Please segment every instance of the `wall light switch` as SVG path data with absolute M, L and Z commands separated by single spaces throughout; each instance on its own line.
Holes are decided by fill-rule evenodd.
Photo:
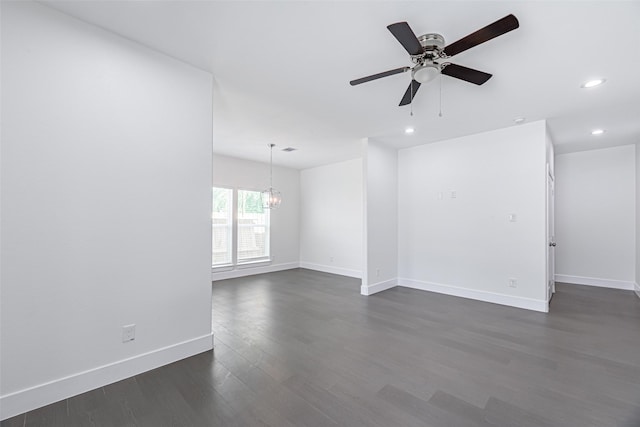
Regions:
M 515 222 L 517 221 L 517 217 L 515 213 L 512 213 L 508 215 L 508 218 L 510 222 Z
M 451 196 L 452 200 L 453 198 L 457 198 L 457 191 L 451 191 Z

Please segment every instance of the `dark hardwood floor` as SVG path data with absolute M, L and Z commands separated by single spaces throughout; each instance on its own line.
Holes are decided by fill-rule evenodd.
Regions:
M 511 427 L 640 427 L 640 300 L 632 292 L 572 285 L 558 284 L 550 314 L 545 314 L 398 287 L 369 297 L 359 296 L 359 280 L 301 269 L 213 283 L 213 325 L 216 349 L 111 385 L 30 412 L 2 422 L 3 426 L 362 426 L 385 427 L 423 426 L 442 427 L 498 426 Z

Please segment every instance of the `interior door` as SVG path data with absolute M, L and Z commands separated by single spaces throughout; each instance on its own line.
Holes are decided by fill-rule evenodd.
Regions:
M 547 233 L 548 253 L 547 268 L 548 270 L 547 275 L 548 279 L 547 296 L 549 302 L 555 292 L 555 249 L 556 245 L 555 238 L 555 229 L 554 225 L 555 209 L 554 178 L 551 174 L 551 171 L 548 171 L 547 178 Z

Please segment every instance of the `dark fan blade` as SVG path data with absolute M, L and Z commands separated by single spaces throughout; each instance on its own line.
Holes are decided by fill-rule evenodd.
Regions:
M 418 55 L 423 53 L 423 48 L 418 40 L 416 36 L 410 27 L 407 22 L 399 22 L 386 26 L 389 30 L 407 51 L 411 55 Z
M 492 39 L 520 27 L 517 18 L 511 14 L 469 35 L 445 47 L 444 51 L 448 56 L 452 56 Z
M 479 85 L 483 84 L 492 77 L 492 75 L 484 72 L 462 66 L 454 64 L 449 64 L 443 68 L 441 73 L 446 75 Z
M 350 81 L 350 85 L 354 86 L 363 83 L 377 79 L 397 74 L 405 72 L 411 69 L 409 67 L 403 67 L 395 69 L 376 74 L 365 77 Z
M 407 89 L 399 105 L 399 106 L 403 106 L 411 103 L 413 98 L 415 97 L 415 95 L 421 84 L 415 80 L 412 80 L 411 83 Z

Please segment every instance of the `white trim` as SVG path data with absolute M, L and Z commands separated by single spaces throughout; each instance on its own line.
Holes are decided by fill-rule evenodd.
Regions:
M 371 295 L 397 286 L 397 279 L 394 279 L 389 280 L 380 282 L 369 285 L 361 285 L 361 294 L 366 296 Z
M 226 271 L 230 271 L 234 269 L 234 265 L 232 264 L 224 264 L 222 265 L 212 265 L 212 273 L 214 273 Z
M 247 264 L 243 264 L 234 269 L 226 271 L 220 271 L 212 268 L 212 281 L 222 280 L 242 277 L 260 274 L 286 270 L 297 268 L 300 266 L 298 262 L 293 262 L 289 263 L 266 265 L 262 264 L 257 266 L 251 266 Z
M 55 402 L 113 383 L 179 360 L 213 349 L 213 333 L 121 360 L 21 390 L 0 396 L 0 419 L 6 419 Z
M 324 265 L 312 263 L 304 262 L 301 261 L 299 265 L 301 269 L 302 268 L 335 274 L 345 276 L 356 278 L 362 278 L 362 272 L 358 270 L 349 269 L 338 267 Z
M 236 269 L 254 268 L 259 267 L 268 266 L 272 263 L 271 259 L 251 259 L 253 260 L 243 261 L 238 261 L 235 266 Z
M 637 296 L 640 298 L 640 284 L 636 283 L 634 285 L 635 289 L 634 289 Z
M 489 292 L 459 287 L 448 285 L 409 279 L 398 278 L 398 286 L 406 287 L 460 297 L 503 305 L 526 309 L 541 312 L 548 312 L 549 305 L 547 301 Z
M 581 285 L 593 286 L 626 290 L 634 290 L 634 282 L 630 281 L 625 281 L 610 279 L 596 278 L 576 276 L 560 274 L 555 274 L 555 282 L 567 283 Z

